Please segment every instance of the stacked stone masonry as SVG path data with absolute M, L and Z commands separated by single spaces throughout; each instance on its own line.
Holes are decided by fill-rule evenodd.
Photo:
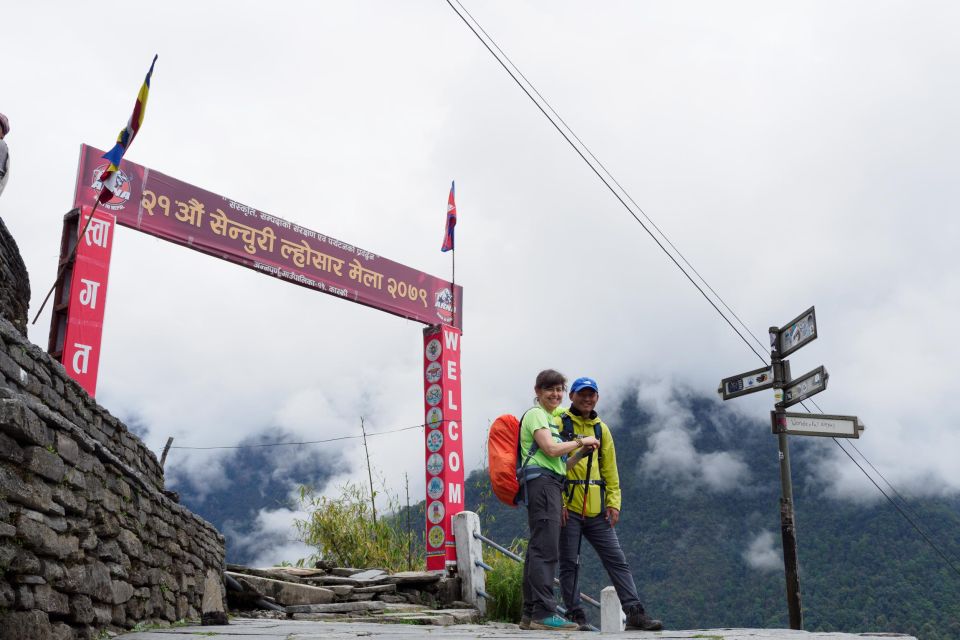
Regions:
M 61 365 L 23 337 L 5 308 L 0 323 L 0 640 L 98 638 L 102 631 L 130 628 L 141 622 L 156 624 L 199 618 L 205 575 L 211 567 L 221 576 L 224 569 L 224 538 L 212 526 L 164 494 L 164 474 L 153 452 L 69 378 Z

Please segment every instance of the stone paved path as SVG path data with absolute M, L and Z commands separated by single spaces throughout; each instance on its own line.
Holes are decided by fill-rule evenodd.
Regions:
M 408 640 L 461 640 L 470 638 L 489 639 L 542 640 L 563 638 L 576 640 L 590 638 L 593 634 L 578 632 L 521 631 L 514 625 L 457 625 L 445 627 L 392 624 L 270 620 L 261 619 L 234 619 L 229 626 L 193 626 L 129 633 L 118 636 L 122 640 L 200 640 L 204 638 L 216 638 L 222 640 L 347 640 L 389 638 Z M 872 634 L 823 633 L 770 629 L 715 629 L 651 632 L 625 632 L 618 634 L 595 634 L 615 638 L 659 639 L 740 640 L 877 640 L 893 638 L 904 640 L 917 640 L 912 636 L 878 633 Z

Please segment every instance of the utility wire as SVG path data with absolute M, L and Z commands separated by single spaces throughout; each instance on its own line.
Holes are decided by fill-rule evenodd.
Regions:
M 769 365 L 768 359 L 757 351 L 678 261 L 625 201 L 625 196 L 705 286 L 738 322 L 748 335 L 765 351 L 766 346 L 758 339 L 733 310 L 692 265 L 616 179 L 606 167 L 590 150 L 563 119 L 459 0 L 455 0 L 463 13 L 455 7 L 452 0 L 445 0 L 451 8 L 504 69 L 527 96 L 643 229 L 746 345 L 765 365 Z M 861 471 L 923 537 L 932 548 L 957 572 L 957 569 L 944 554 L 886 493 L 840 443 L 836 438 L 832 438 L 835 443 L 857 466 Z M 857 448 L 860 455 L 902 500 L 904 499 Z M 592 162 L 584 155 L 584 151 L 604 172 L 623 194 L 618 193 Z M 547 112 L 543 105 L 564 125 L 565 131 Z M 463 16 L 464 12 L 476 26 L 476 28 Z M 571 140 L 571 136 L 579 143 L 580 147 Z M 531 91 L 538 97 L 542 104 L 532 95 Z M 518 74 L 529 87 L 518 79 Z M 486 39 L 477 32 L 478 28 Z M 504 60 L 510 63 L 509 68 Z
M 840 445 L 835 437 L 834 441 L 840 448 L 858 467 L 897 510 L 916 530 L 923 538 L 944 560 L 960 577 L 960 569 L 947 557 L 913 521 L 894 500 L 891 499 L 883 490 L 853 457 L 849 452 Z
M 590 149 L 517 66 L 461 2 L 457 0 L 458 5 L 490 42 L 497 51 L 510 65 L 549 110 L 566 129 L 589 156 L 604 172 L 633 206 L 656 231 L 685 264 L 738 322 L 751 338 L 760 346 L 761 350 L 765 350 L 766 346 L 754 335 L 739 316 L 713 288 L 672 242 L 666 234 L 633 198 L 601 161 Z M 761 360 L 768 364 L 764 357 L 760 356 Z
M 516 83 L 583 160 L 627 211 L 641 226 L 666 255 L 738 336 L 760 359 L 766 363 L 764 356 L 760 354 L 740 332 L 707 294 L 704 290 L 680 264 L 660 240 L 630 207 L 617 191 L 589 160 L 571 138 L 557 123 L 511 70 L 477 31 L 474 27 L 454 5 L 450 0 L 446 0 L 448 4 Z
M 296 442 L 282 442 L 264 443 L 245 445 L 221 446 L 172 446 L 173 449 L 206 450 L 229 449 L 242 449 L 299 445 L 307 445 L 327 443 L 345 440 L 363 438 L 363 435 L 350 435 L 320 440 Z M 385 431 L 373 432 L 367 432 L 367 436 L 383 435 L 411 430 L 424 428 L 423 424 L 422 424 Z

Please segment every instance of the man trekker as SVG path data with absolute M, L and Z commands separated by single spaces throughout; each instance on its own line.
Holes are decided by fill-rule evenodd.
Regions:
M 625 614 L 627 630 L 657 631 L 663 628 L 662 622 L 649 617 L 640 601 L 635 582 L 614 528 L 620 516 L 621 496 L 614 441 L 608 427 L 594 410 L 600 397 L 597 382 L 591 378 L 581 377 L 574 381 L 570 389 L 571 406 L 561 413 L 562 433 L 565 439 L 596 435 L 600 441 L 599 451 L 583 450 L 568 458 L 563 508 L 561 518 L 563 526 L 561 533 L 559 579 L 568 618 L 586 629 L 586 617 L 581 603 L 579 583 L 579 553 L 583 535 L 596 551 L 615 588 Z

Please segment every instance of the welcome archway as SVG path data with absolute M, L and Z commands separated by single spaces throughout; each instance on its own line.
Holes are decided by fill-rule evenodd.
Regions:
M 424 430 L 426 497 L 425 539 L 428 570 L 441 570 L 457 563 L 450 518 L 464 508 L 464 487 L 460 361 L 462 328 L 462 287 L 317 232 L 131 162 L 122 161 L 113 199 L 93 208 L 102 187 L 100 179 L 107 166 L 101 150 L 82 145 L 73 208 L 64 218 L 59 264 L 69 259 L 55 294 L 48 349 L 63 364 L 68 374 L 93 396 L 96 390 L 111 252 L 117 225 L 130 228 L 304 287 L 425 324 L 423 335 Z

